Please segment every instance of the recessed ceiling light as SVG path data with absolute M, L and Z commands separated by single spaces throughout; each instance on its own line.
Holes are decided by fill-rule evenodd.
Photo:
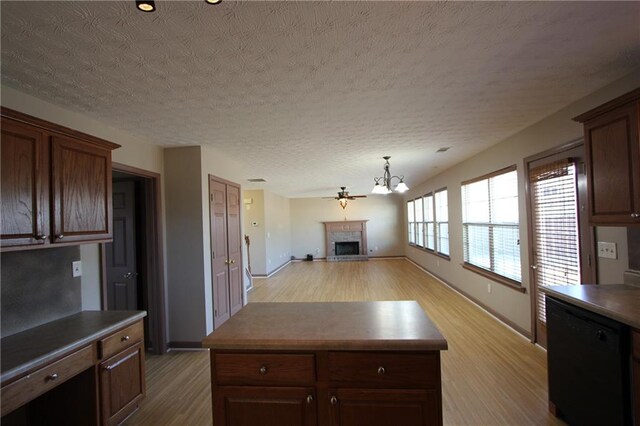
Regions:
M 218 4 L 222 2 L 222 0 L 205 0 L 206 3 L 211 4 L 213 5 Z
M 147 12 L 153 12 L 156 10 L 155 3 L 153 0 L 136 0 L 136 6 L 140 11 Z

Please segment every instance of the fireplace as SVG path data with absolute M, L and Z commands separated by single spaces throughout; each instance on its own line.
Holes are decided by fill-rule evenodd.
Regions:
M 335 256 L 348 255 L 360 255 L 359 242 L 357 241 L 352 241 L 350 242 L 335 242 Z
M 326 245 L 327 261 L 334 261 L 368 260 L 368 256 L 366 228 L 366 219 L 359 221 L 346 221 L 324 222 L 326 230 Z

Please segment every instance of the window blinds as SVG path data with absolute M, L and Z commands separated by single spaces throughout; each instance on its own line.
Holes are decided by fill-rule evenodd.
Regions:
M 530 169 L 529 176 L 532 200 L 535 247 L 534 254 L 536 285 L 578 285 L 580 280 L 579 232 L 578 228 L 577 205 L 576 171 L 574 163 L 570 159 L 566 159 Z M 538 318 L 541 322 L 546 323 L 546 308 L 544 294 L 538 290 Z

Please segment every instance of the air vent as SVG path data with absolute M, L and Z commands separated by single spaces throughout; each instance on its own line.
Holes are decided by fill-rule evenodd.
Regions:
M 253 179 L 248 179 L 249 182 L 266 182 L 266 180 L 262 178 L 251 178 Z
M 435 152 L 439 153 L 448 151 L 451 147 L 442 147 L 440 148 Z

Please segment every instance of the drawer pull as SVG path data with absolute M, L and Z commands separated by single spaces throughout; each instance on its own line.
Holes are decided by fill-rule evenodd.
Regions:
M 46 381 L 53 381 L 57 379 L 59 377 L 57 373 L 52 373 L 46 377 Z
M 632 213 L 631 216 L 633 218 L 640 218 L 640 213 Z
M 58 234 L 55 236 L 57 240 L 62 240 L 64 237 L 64 235 L 62 234 Z
M 308 395 L 306 399 L 307 404 L 311 404 L 313 401 L 313 397 L 312 395 Z
M 49 237 L 46 235 L 36 235 L 35 239 L 39 241 L 47 241 L 45 240 Z
M 332 405 L 336 405 L 337 403 L 337 398 L 335 396 L 331 396 L 330 401 L 330 402 Z
M 129 335 L 125 335 L 121 337 L 121 341 L 124 342 L 130 340 L 130 336 Z
M 260 374 L 265 375 L 267 372 L 267 367 L 263 365 L 263 366 L 260 367 L 259 372 Z
M 383 366 L 379 366 L 377 370 L 378 374 L 383 375 L 387 372 L 386 371 L 384 367 Z

